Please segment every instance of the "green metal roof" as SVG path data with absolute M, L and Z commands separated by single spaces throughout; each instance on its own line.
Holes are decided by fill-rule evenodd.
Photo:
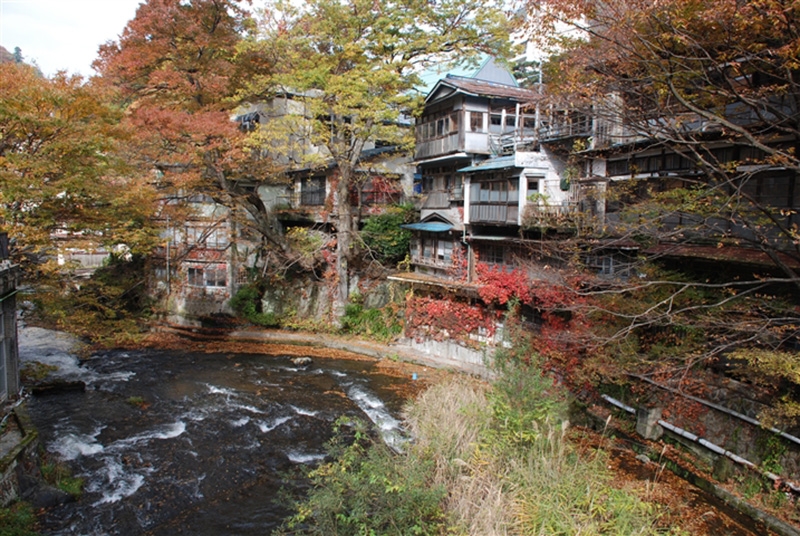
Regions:
M 458 172 L 473 172 L 511 168 L 516 167 L 515 158 L 512 154 L 511 156 L 504 156 L 485 160 L 473 165 L 458 170 Z

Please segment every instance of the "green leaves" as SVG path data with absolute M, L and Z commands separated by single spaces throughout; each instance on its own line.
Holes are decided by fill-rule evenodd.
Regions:
M 413 211 L 410 207 L 392 207 L 383 214 L 372 216 L 365 220 L 361 235 L 365 244 L 382 264 L 395 263 L 403 259 L 407 253 L 412 235 L 409 230 L 401 228 L 402 224 L 410 222 L 409 218 Z
M 443 488 L 432 484 L 432 462 L 415 456 L 395 455 L 381 440 L 374 440 L 362 421 L 337 422 L 338 433 L 330 447 L 335 460 L 321 465 L 310 474 L 312 487 L 308 497 L 298 508 L 296 514 L 286 524 L 283 534 L 333 536 L 394 535 L 432 535 L 441 534 L 445 525 L 442 503 L 447 493 Z

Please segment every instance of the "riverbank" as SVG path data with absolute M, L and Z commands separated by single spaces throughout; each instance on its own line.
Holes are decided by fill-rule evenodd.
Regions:
M 272 355 L 287 355 L 317 358 L 367 359 L 376 362 L 376 370 L 389 375 L 415 379 L 412 383 L 406 384 L 404 396 L 410 398 L 431 385 L 440 382 L 454 374 L 464 374 L 481 379 L 490 378 L 492 374 L 488 367 L 448 359 L 422 352 L 407 344 L 400 343 L 384 344 L 352 337 L 280 330 L 252 329 L 243 329 L 227 331 L 203 330 L 170 325 L 162 325 L 155 328 L 143 341 L 143 345 L 153 348 L 180 350 L 190 349 L 208 353 L 254 353 Z
M 246 352 L 310 356 L 335 355 L 351 359 L 377 359 L 379 368 L 400 376 L 419 378 L 402 395 L 408 398 L 414 397 L 429 387 L 465 373 L 483 380 L 490 375 L 488 369 L 477 370 L 470 364 L 457 363 L 426 354 L 404 344 L 385 345 L 350 337 L 275 330 L 237 330 L 219 334 L 173 327 L 163 327 L 149 337 L 148 344 L 166 345 L 185 348 L 188 339 L 199 350 L 209 352 Z M 608 454 L 608 466 L 613 473 L 616 484 L 623 488 L 634 490 L 647 500 L 657 505 L 664 526 L 680 527 L 694 535 L 728 534 L 738 536 L 774 534 L 762 525 L 758 524 L 690 484 L 664 467 L 667 457 L 685 459 L 687 455 L 670 447 L 663 450 L 664 459 L 656 463 L 648 460 L 633 449 L 630 439 L 624 439 L 613 431 L 616 426 L 626 427 L 624 423 L 612 420 L 610 426 L 598 433 L 589 427 L 574 426 L 571 438 L 584 449 L 600 450 Z
M 385 344 L 349 336 L 269 329 L 250 328 L 227 330 L 212 330 L 170 325 L 158 325 L 145 341 L 161 342 L 163 334 L 170 334 L 200 341 L 210 341 L 219 340 L 276 344 L 304 347 L 333 349 L 367 356 L 379 359 L 389 359 L 416 363 L 438 369 L 450 369 L 476 376 L 488 378 L 493 373 L 486 365 L 449 358 L 436 353 L 423 351 L 405 342 L 393 342 Z
M 218 332 L 164 326 L 148 335 L 143 345 L 153 348 L 221 354 L 232 360 L 239 354 L 285 355 L 310 357 L 314 359 L 335 358 L 369 361 L 376 372 L 416 380 L 403 382 L 396 394 L 409 400 L 430 387 L 466 373 L 482 382 L 487 373 L 476 374 L 474 369 L 435 359 L 406 345 L 387 345 L 346 337 L 274 330 L 242 330 Z M 657 506 L 665 526 L 679 527 L 691 534 L 732 534 L 738 536 L 772 534 L 761 527 L 755 527 L 746 519 L 714 502 L 709 497 L 676 476 L 664 471 L 662 464 L 649 462 L 637 456 L 626 441 L 581 427 L 574 427 L 571 439 L 587 449 L 600 450 L 608 454 L 608 466 L 613 471 L 615 485 L 635 490 Z M 69 340 L 54 339 L 32 327 L 25 335 L 33 335 L 32 342 L 22 353 L 26 360 L 35 359 L 35 354 L 69 353 Z

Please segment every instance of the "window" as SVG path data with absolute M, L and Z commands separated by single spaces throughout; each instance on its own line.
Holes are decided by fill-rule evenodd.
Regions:
M 218 266 L 209 266 L 201 268 L 195 267 L 188 268 L 187 275 L 188 286 L 197 287 L 227 288 L 227 268 L 224 264 Z
M 200 226 L 186 226 L 186 236 L 187 244 L 192 244 L 213 249 L 225 249 L 228 245 L 227 228 L 223 225 L 216 225 L 208 227 Z
M 518 203 L 519 199 L 518 184 L 514 180 L 508 181 L 508 202 L 512 204 Z
M 480 112 L 470 112 L 470 131 L 479 133 L 483 131 L 483 126 L 484 114 Z
M 188 286 L 201 287 L 205 286 L 204 281 L 203 272 L 203 268 L 188 268 Z
M 490 114 L 490 124 L 489 129 L 490 133 L 500 133 L 502 130 L 502 119 L 503 119 L 501 114 Z
M 437 261 L 444 263 L 450 263 L 451 261 L 453 245 L 451 241 L 439 240 L 437 243 Z
M 480 186 L 479 203 L 506 203 L 510 200 L 515 201 L 517 200 L 516 193 L 509 196 L 509 181 L 505 180 L 496 180 L 492 181 L 480 182 Z
M 419 260 L 425 263 L 440 264 L 449 265 L 452 261 L 453 241 L 449 238 L 441 238 L 429 236 L 425 236 L 420 239 L 422 246 L 422 256 Z M 417 253 L 420 250 L 416 249 Z
M 422 118 L 421 123 L 417 128 L 417 135 L 419 140 L 422 141 L 433 139 L 440 137 L 446 136 L 458 130 L 458 112 L 450 113 L 439 112 Z
M 490 245 L 481 247 L 478 253 L 479 261 L 491 265 L 504 265 L 504 257 L 505 247 L 498 245 Z
M 601 276 L 613 276 L 619 278 L 626 278 L 630 276 L 631 267 L 629 263 L 613 254 L 601 254 L 591 256 L 586 259 L 587 266 L 595 269 L 597 274 Z
M 428 259 L 432 259 L 434 255 L 435 247 L 435 240 L 428 238 L 422 238 L 423 250 L 423 258 Z
M 667 153 L 664 158 L 664 164 L 663 168 L 665 171 L 686 170 L 691 169 L 692 166 L 690 161 L 682 155 L 677 153 Z
M 631 172 L 629 160 L 614 160 L 607 162 L 607 175 L 610 176 L 628 175 Z
M 525 131 L 535 131 L 536 125 L 536 120 L 535 116 L 525 115 L 527 116 L 523 116 L 523 127 Z
M 539 193 L 539 178 L 534 179 L 528 179 L 527 184 L 527 189 L 526 198 L 531 196 Z
M 310 177 L 301 179 L 301 197 L 300 204 L 306 206 L 319 206 L 324 204 L 326 195 L 325 184 L 325 177 Z

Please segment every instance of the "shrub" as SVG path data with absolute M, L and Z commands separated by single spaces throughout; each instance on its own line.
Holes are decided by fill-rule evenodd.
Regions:
M 31 507 L 26 503 L 22 502 L 18 502 L 6 508 L 0 508 L 0 536 L 36 536 L 37 532 L 34 530 L 36 523 L 36 518 Z
M 58 367 L 54 365 L 41 363 L 39 362 L 31 361 L 23 364 L 20 369 L 20 381 L 26 385 L 42 381 L 52 372 L 58 371 Z
M 430 480 L 432 462 L 395 454 L 382 441 L 373 439 L 366 431 L 365 425 L 359 421 L 339 420 L 337 435 L 330 447 L 334 461 L 320 466 L 310 473 L 312 487 L 307 499 L 297 507 L 297 512 L 281 529 L 284 534 L 332 536 L 361 535 L 434 535 L 443 533 L 444 515 L 441 504 L 447 492 L 442 486 L 432 486 Z
M 497 378 L 491 387 L 475 380 L 462 379 L 432 386 L 404 409 L 406 422 L 414 438 L 404 453 L 396 455 L 385 446 L 368 438 L 362 427 L 354 431 L 349 442 L 338 441 L 331 452 L 334 460 L 312 472 L 312 491 L 283 529 L 301 535 L 464 534 L 657 534 L 655 507 L 639 499 L 634 493 L 616 488 L 602 452 L 580 453 L 569 440 L 566 390 L 540 369 L 541 360 L 532 350 L 530 339 L 516 335 L 512 347 L 500 352 L 496 361 Z
M 413 211 L 412 207 L 403 205 L 389 208 L 384 214 L 372 216 L 365 220 L 361 235 L 365 244 L 374 254 L 379 262 L 384 264 L 401 262 L 408 252 L 412 233 L 408 230 L 401 227 L 401 225 L 410 221 Z
M 65 279 L 59 270 L 44 275 L 31 298 L 35 305 L 35 313 L 39 322 L 69 332 L 99 345 L 116 346 L 139 342 L 145 330 L 145 324 L 152 314 L 152 298 L 147 294 L 144 258 L 136 257 L 129 260 L 112 256 L 104 267 L 99 268 L 87 279 L 77 282 Z
M 84 480 L 82 478 L 74 477 L 68 467 L 61 463 L 56 462 L 46 463 L 41 465 L 40 469 L 42 476 L 46 482 L 71 495 L 76 498 L 80 497 L 83 491 Z
M 402 333 L 403 327 L 398 317 L 396 307 L 391 304 L 381 309 L 364 309 L 361 297 L 356 296 L 351 298 L 351 302 L 346 305 L 345 314 L 341 320 L 342 330 L 348 333 L 363 336 L 383 342 L 390 341 Z
M 280 325 L 279 319 L 273 313 L 265 313 L 261 311 L 261 290 L 255 285 L 248 285 L 240 288 L 237 292 L 231 299 L 229 303 L 232 309 L 250 322 L 257 325 L 268 327 L 276 327 Z

